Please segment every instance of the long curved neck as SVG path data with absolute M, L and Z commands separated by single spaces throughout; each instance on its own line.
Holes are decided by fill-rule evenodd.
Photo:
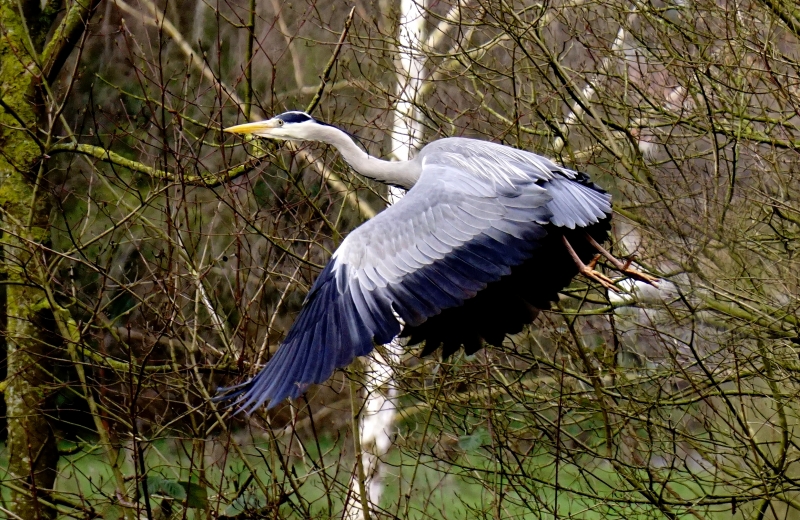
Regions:
M 386 184 L 395 185 L 409 190 L 417 181 L 421 173 L 421 164 L 416 158 L 409 161 L 388 161 L 373 157 L 362 151 L 346 133 L 332 126 L 320 125 L 314 129 L 313 134 L 306 137 L 308 139 L 324 142 L 336 147 L 346 162 L 359 174 Z

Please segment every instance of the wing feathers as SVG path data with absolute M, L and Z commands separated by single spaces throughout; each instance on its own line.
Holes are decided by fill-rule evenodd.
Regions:
M 376 270 L 376 266 L 372 265 L 367 265 L 360 274 L 364 275 L 359 277 L 363 284 L 364 283 L 366 289 L 371 291 L 376 289 L 376 288 L 385 286 L 385 282 L 377 272 Z
M 394 257 L 390 258 L 386 258 L 376 257 L 376 261 L 375 270 L 384 283 L 382 284 L 378 284 L 379 287 L 387 283 L 402 277 L 404 273 L 402 270 L 397 267 Z
M 395 258 L 401 268 L 407 273 L 412 272 L 422 267 L 428 263 L 419 260 L 415 258 L 412 252 L 416 251 L 416 247 L 411 247 L 398 252 Z
M 610 196 L 592 184 L 585 175 L 560 169 L 545 159 L 492 144 L 500 159 L 479 171 L 470 171 L 470 153 L 476 161 L 484 147 L 474 150 L 457 159 L 458 167 L 426 162 L 430 156 L 423 157 L 424 171 L 418 183 L 401 201 L 350 233 L 310 290 L 300 314 L 275 355 L 260 373 L 245 384 L 226 389 L 222 398 L 234 399 L 241 408 L 251 411 L 267 402 L 270 408 L 288 397 L 296 397 L 309 386 L 327 380 L 334 370 L 371 351 L 374 343 L 387 343 L 400 333 L 401 319 L 413 341 L 427 340 L 426 353 L 441 345 L 446 356 L 462 346 L 474 353 L 483 342 L 500 343 L 506 332 L 515 332 L 536 314 L 532 301 L 519 296 L 519 288 L 494 289 L 516 269 L 534 257 L 537 249 L 548 240 L 551 245 L 561 243 L 548 237 L 547 226 L 554 225 L 571 229 L 592 225 L 607 219 L 610 213 Z M 467 316 L 469 333 L 461 332 L 458 324 L 450 323 L 450 316 Z M 494 293 L 504 296 L 495 303 L 474 305 L 474 301 L 493 302 Z M 551 288 L 539 300 L 552 299 Z
M 423 254 L 427 257 L 432 260 L 439 260 L 445 258 L 445 253 L 439 251 L 431 247 L 425 240 L 421 240 L 416 244 L 416 248 Z
M 571 229 L 578 227 L 586 227 L 597 223 L 606 218 L 611 212 L 610 195 L 593 185 L 589 186 L 563 177 L 557 177 L 545 185 L 548 191 L 552 196 L 552 200 L 546 205 L 552 214 L 551 221 L 554 225 Z
M 393 298 L 393 307 L 397 312 L 406 324 L 410 324 L 416 326 L 424 322 L 427 317 L 433 315 L 438 314 L 439 310 L 434 306 L 424 297 L 419 297 L 412 293 L 411 289 L 401 284 L 396 284 L 389 289 Z
M 422 236 L 422 241 L 431 249 L 436 252 L 437 255 L 440 255 L 439 258 L 444 258 L 453 248 L 442 241 L 440 237 L 432 234 Z

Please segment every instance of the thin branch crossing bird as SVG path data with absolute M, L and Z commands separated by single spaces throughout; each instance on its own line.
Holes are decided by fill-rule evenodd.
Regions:
M 601 253 L 624 275 L 651 284 L 657 280 L 612 257 L 600 244 L 608 238 L 612 210 L 610 195 L 592 182 L 586 174 L 564 168 L 539 155 L 495 143 L 465 138 L 444 138 L 427 144 L 413 160 L 392 162 L 369 156 L 342 130 L 319 121 L 304 112 L 290 111 L 267 120 L 228 128 L 224 131 L 273 139 L 318 141 L 334 146 L 353 169 L 362 176 L 409 190 L 405 197 L 352 231 L 338 248 L 309 291 L 298 316 L 275 355 L 257 375 L 243 384 L 221 390 L 220 399 L 231 400 L 249 413 L 267 402 L 269 407 L 303 393 L 308 386 L 326 381 L 335 371 L 399 335 L 409 338 L 408 345 L 424 342 L 423 356 L 442 346 L 444 357 L 463 347 L 471 355 L 486 344 L 499 345 L 507 334 L 515 333 L 534 320 L 541 309 L 547 309 L 578 272 L 615 291 L 614 281 L 593 268 Z

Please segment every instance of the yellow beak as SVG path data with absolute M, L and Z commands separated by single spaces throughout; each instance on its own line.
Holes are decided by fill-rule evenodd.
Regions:
M 268 133 L 270 129 L 278 127 L 277 121 L 273 119 L 263 121 L 238 125 L 223 129 L 224 132 L 239 134 L 255 134 L 264 132 Z

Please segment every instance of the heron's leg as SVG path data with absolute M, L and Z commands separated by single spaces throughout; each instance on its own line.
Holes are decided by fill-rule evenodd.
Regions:
M 659 280 L 659 279 L 637 270 L 630 267 L 631 260 L 628 260 L 624 263 L 615 257 L 601 245 L 594 240 L 587 232 L 586 237 L 589 243 L 603 255 L 618 270 L 629 277 L 648 284 L 655 286 Z
M 571 245 L 565 236 L 562 236 L 563 243 L 577 266 L 580 273 L 587 277 L 600 283 L 602 286 L 615 292 L 620 292 L 620 290 L 614 285 L 612 280 L 603 274 L 595 270 L 594 267 L 600 255 L 596 255 L 588 265 L 584 264 Z

